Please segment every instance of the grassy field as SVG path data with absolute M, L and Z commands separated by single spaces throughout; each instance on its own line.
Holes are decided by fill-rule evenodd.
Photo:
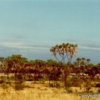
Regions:
M 66 90 L 63 90 L 65 89 L 60 87 L 60 88 L 49 87 L 48 84 L 44 83 L 46 84 L 37 83 L 29 82 L 25 82 L 24 85 L 24 89 L 20 90 L 16 90 L 12 87 L 10 86 L 6 88 L 4 88 L 0 87 L 0 100 L 100 100 L 100 95 L 93 95 L 93 98 L 91 95 L 90 97 L 86 95 L 80 95 L 82 96 L 77 95 L 74 93 L 67 93 Z

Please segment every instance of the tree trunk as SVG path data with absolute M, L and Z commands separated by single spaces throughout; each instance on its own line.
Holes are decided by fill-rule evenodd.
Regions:
M 67 71 L 65 67 L 64 72 L 64 85 L 66 89 L 67 83 Z

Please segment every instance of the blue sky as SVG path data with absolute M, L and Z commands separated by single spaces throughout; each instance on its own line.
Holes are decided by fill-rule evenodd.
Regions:
M 78 56 L 92 57 L 90 58 L 98 62 L 100 59 L 100 8 L 100 0 L 0 0 L 0 55 L 2 56 L 6 56 L 10 55 L 14 53 L 20 53 L 27 57 L 34 58 L 41 58 L 46 59 L 51 57 L 49 52 L 49 48 L 54 45 L 58 43 L 66 42 L 77 43 L 79 46 L 78 52 L 79 50 Z

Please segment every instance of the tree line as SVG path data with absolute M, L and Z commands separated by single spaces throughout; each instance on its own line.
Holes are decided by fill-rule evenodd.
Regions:
M 63 44 L 52 46 L 54 47 L 51 47 L 50 51 L 53 55 L 55 58 L 55 60 L 51 59 L 47 60 L 48 61 L 38 60 L 40 59 L 34 60 L 30 60 L 26 58 L 21 55 L 14 55 L 7 57 L 2 60 L 3 64 L 4 65 L 0 65 L 0 72 L 5 74 L 9 76 L 11 74 L 15 75 L 14 76 L 14 79 L 20 81 L 18 80 L 31 81 L 47 80 L 50 81 L 63 81 L 65 86 L 65 88 L 68 84 L 68 80 L 67 80 L 69 76 L 75 77 L 78 76 L 78 78 L 85 80 L 93 80 L 100 79 L 100 64 L 95 64 L 97 65 L 92 64 L 90 59 L 88 58 L 77 58 L 72 64 L 72 60 L 75 55 L 76 57 L 77 51 L 78 46 L 76 44 L 64 43 Z M 86 74 L 89 77 L 85 77 Z M 73 74 L 74 72 L 75 76 L 73 76 Z

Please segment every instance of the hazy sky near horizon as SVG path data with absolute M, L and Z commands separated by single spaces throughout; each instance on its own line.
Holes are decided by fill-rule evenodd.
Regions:
M 99 57 L 100 51 L 100 0 L 0 0 L 0 49 L 2 52 L 6 49 L 5 48 L 9 51 L 6 51 L 7 53 L 8 54 L 17 49 L 16 53 L 20 51 L 17 50 L 22 49 L 24 49 L 25 50 L 21 51 L 26 53 L 26 49 L 28 49 L 27 52 L 31 52 L 35 54 L 40 52 L 42 56 L 49 47 L 58 43 L 67 42 L 77 43 L 81 49 L 86 51 L 86 53 L 89 49 L 91 51 L 94 57 L 94 54 L 100 59 L 100 55 Z M 96 55 L 96 51 L 98 52 L 97 55 Z

